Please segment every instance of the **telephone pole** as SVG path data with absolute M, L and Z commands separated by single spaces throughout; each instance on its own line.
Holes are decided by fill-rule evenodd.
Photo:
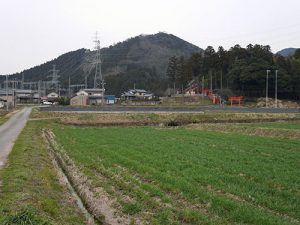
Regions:
M 70 89 L 71 82 L 70 77 L 69 75 L 68 86 L 68 97 L 71 98 L 71 87 Z
M 270 70 L 266 70 L 267 74 L 266 79 L 266 109 L 268 106 L 268 77 Z
M 278 70 L 276 70 L 275 73 L 275 108 L 277 108 L 277 82 L 278 74 Z
M 6 75 L 6 109 L 8 112 L 8 75 Z
M 212 88 L 213 83 L 212 78 L 212 72 L 210 70 L 209 74 L 210 72 L 210 88 L 211 92 L 212 90 L 213 86 Z

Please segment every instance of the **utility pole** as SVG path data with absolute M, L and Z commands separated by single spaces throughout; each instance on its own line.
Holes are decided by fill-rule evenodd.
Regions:
M 275 108 L 277 108 L 277 84 L 278 70 L 276 70 L 275 73 Z
M 6 75 L 6 109 L 8 112 L 8 75 Z
M 24 90 L 24 73 L 22 73 L 22 78 L 21 85 L 21 89 Z
M 175 81 L 173 84 L 173 88 L 174 94 L 175 96 Z
M 70 77 L 69 75 L 68 89 L 68 97 L 71 98 L 71 92 L 70 85 L 71 85 L 70 82 L 71 84 Z
M 102 90 L 102 97 L 101 104 L 104 105 L 105 97 L 105 83 L 103 78 L 101 82 Z
M 212 77 L 212 72 L 210 70 L 210 89 L 212 92 L 212 82 L 213 84 Z
M 15 80 L 16 82 L 15 78 L 14 81 L 12 85 L 13 85 L 12 89 L 13 101 L 13 108 L 17 107 L 16 106 L 16 96 L 15 91 L 16 87 L 16 83 Z
M 41 80 L 39 80 L 38 83 L 38 99 L 41 99 L 41 94 L 42 96 L 41 91 Z
M 268 106 L 268 77 L 270 70 L 266 70 L 267 74 L 266 79 L 266 109 Z
M 220 76 L 221 74 L 220 81 L 220 88 L 222 91 L 223 85 L 223 81 L 222 83 L 223 75 L 223 71 L 221 69 L 221 73 Z
M 203 93 L 204 89 L 204 76 L 202 76 L 202 85 L 201 83 L 202 87 L 202 92 L 201 90 L 202 94 L 202 100 L 204 100 L 204 91 Z

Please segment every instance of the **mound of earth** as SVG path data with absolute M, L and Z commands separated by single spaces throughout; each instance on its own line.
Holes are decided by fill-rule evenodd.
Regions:
M 295 101 L 285 100 L 277 100 L 277 104 L 277 108 L 300 108 L 300 103 Z M 259 98 L 257 101 L 257 107 L 266 107 L 266 99 L 264 98 Z M 272 108 L 276 108 L 275 99 L 271 98 L 268 98 L 268 107 Z

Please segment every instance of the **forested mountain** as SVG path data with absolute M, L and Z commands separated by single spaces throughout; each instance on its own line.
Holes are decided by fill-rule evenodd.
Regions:
M 200 48 L 185 41 L 171 34 L 161 32 L 153 35 L 140 35 L 106 48 L 101 48 L 102 68 L 103 74 L 105 78 L 107 93 L 112 94 L 118 94 L 136 84 L 136 87 L 148 89 L 158 93 L 165 88 L 166 72 L 168 61 L 171 56 L 180 56 L 189 57 L 192 53 L 201 52 Z M 21 74 L 24 74 L 25 81 L 31 81 L 48 80 L 47 76 L 54 63 L 59 71 L 60 79 L 62 86 L 67 86 L 69 77 L 70 76 L 72 84 L 83 84 L 85 75 L 89 75 L 88 80 L 88 85 L 92 88 L 94 76 L 94 66 L 93 62 L 95 53 L 92 51 L 83 49 L 64 54 L 55 59 L 43 64 L 27 70 L 22 71 L 21 73 L 13 74 L 9 79 L 21 79 Z
M 249 97 L 258 97 L 265 96 L 266 78 L 266 70 L 271 70 L 269 74 L 269 96 L 274 96 L 275 82 L 275 70 L 278 70 L 278 94 L 279 98 L 300 99 L 300 49 L 296 50 L 294 55 L 289 57 L 284 57 L 278 54 L 274 55 L 270 50 L 270 46 L 254 45 L 249 44 L 246 48 L 236 45 L 226 52 L 222 46 L 216 51 L 210 46 L 205 49 L 203 54 L 193 54 L 190 58 L 176 57 L 170 57 L 167 73 L 170 82 L 174 82 L 177 87 L 185 86 L 192 78 L 201 82 L 204 76 L 205 87 L 210 88 L 211 83 L 213 89 L 218 89 L 225 88 L 229 89 L 238 95 L 243 95 Z
M 284 49 L 283 49 L 277 52 L 277 54 L 278 54 L 285 57 L 289 56 L 294 54 L 297 48 L 286 48 Z
M 274 84 L 275 70 L 279 70 L 278 77 L 278 97 L 285 98 L 300 99 L 300 49 L 295 50 L 294 55 L 286 57 L 271 52 L 270 46 L 254 45 L 249 44 L 246 48 L 236 45 L 227 51 L 223 47 L 219 47 L 217 51 L 210 46 L 203 50 L 173 35 L 160 32 L 153 35 L 141 35 L 102 49 L 102 70 L 105 78 L 107 94 L 114 94 L 119 96 L 122 92 L 134 86 L 150 90 L 159 95 L 163 95 L 168 86 L 173 87 L 174 83 L 178 90 L 184 89 L 189 81 L 193 79 L 201 81 L 203 76 L 206 88 L 211 86 L 211 78 L 213 89 L 227 88 L 235 93 L 250 97 L 259 97 L 265 95 L 266 70 L 270 69 L 269 89 L 270 96 L 274 95 Z M 60 80 L 63 87 L 67 87 L 69 76 L 72 84 L 84 84 L 84 77 L 88 75 L 88 86 L 93 88 L 95 51 L 80 49 L 75 51 L 64 54 L 53 60 L 17 74 L 11 75 L 10 79 L 21 79 L 21 74 L 24 74 L 25 81 L 31 81 L 48 80 L 47 76 L 54 63 L 59 70 Z M 0 75 L 0 82 L 4 80 Z

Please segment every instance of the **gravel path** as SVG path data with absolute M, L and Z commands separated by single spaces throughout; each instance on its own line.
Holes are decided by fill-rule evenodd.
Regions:
M 22 110 L 11 117 L 7 122 L 0 126 L 0 168 L 3 167 L 10 152 L 11 151 L 15 141 L 22 130 L 26 124 L 27 121 L 31 112 L 31 107 L 27 107 Z

